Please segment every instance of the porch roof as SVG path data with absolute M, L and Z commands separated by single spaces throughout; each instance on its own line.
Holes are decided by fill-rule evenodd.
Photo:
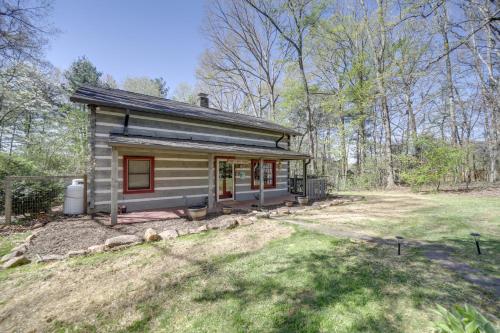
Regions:
M 145 147 L 152 148 L 202 152 L 207 153 L 215 153 L 261 157 L 274 157 L 282 159 L 293 160 L 310 159 L 309 155 L 280 148 L 248 145 L 228 143 L 221 143 L 181 139 L 164 138 L 141 136 L 128 136 L 120 134 L 110 134 L 109 144 L 116 147 L 120 146 L 133 147 Z

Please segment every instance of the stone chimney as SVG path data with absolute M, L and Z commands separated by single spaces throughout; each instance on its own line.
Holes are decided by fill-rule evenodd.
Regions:
M 209 106 L 209 101 L 208 94 L 204 93 L 199 93 L 198 96 L 199 102 L 199 106 L 208 108 Z

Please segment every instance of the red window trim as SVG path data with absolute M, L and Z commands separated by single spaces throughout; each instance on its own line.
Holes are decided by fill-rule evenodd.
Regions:
M 264 163 L 270 163 L 273 165 L 272 170 L 272 183 L 271 185 L 267 184 L 263 184 L 265 189 L 270 188 L 276 188 L 276 160 L 264 160 Z M 250 171 L 251 175 L 251 189 L 258 189 L 260 188 L 259 184 L 255 184 L 254 181 L 254 176 L 253 172 L 254 168 L 254 165 L 259 163 L 260 161 L 261 160 L 252 159 L 251 162 L 251 167 Z
M 123 193 L 126 194 L 150 193 L 154 192 L 154 156 L 123 156 Z M 128 160 L 150 160 L 150 187 L 147 189 L 131 189 L 133 190 L 128 189 Z

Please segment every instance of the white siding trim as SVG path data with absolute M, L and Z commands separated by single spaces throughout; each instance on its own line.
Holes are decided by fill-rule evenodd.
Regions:
M 111 178 L 98 178 L 94 180 L 97 182 L 109 182 L 109 183 L 111 182 Z M 119 178 L 118 181 L 122 181 L 122 178 Z
M 187 176 L 189 177 L 155 177 L 155 181 L 158 180 L 199 180 L 208 179 L 208 176 L 197 176 L 191 177 Z M 102 182 L 106 183 L 107 182 L 111 182 L 111 178 L 98 178 L 94 180 L 97 182 Z M 118 181 L 122 181 L 123 180 L 122 178 L 118 178 Z
M 204 158 L 164 158 L 160 157 L 156 158 L 155 156 L 155 160 L 166 161 L 193 161 L 208 162 L 208 159 L 206 158 L 202 159 Z
M 96 144 L 95 147 L 98 148 L 103 148 L 110 149 L 111 147 L 109 145 L 105 144 Z
M 195 180 L 204 179 L 208 179 L 208 176 L 196 176 L 192 177 L 186 176 L 188 177 L 155 177 L 155 180 Z
M 140 202 L 149 201 L 166 200 L 177 199 L 190 198 L 205 197 L 208 195 L 206 194 L 199 194 L 195 195 L 176 196 L 164 197 L 158 197 L 146 198 L 128 199 L 118 200 L 118 203 Z M 95 203 L 95 205 L 99 205 L 110 204 L 110 201 L 99 201 Z
M 244 183 L 238 184 L 237 182 L 236 186 L 251 186 L 251 183 Z M 286 182 L 278 182 L 275 184 L 280 185 L 284 185 L 288 183 Z
M 236 129 L 228 127 L 214 125 L 202 124 L 188 122 L 176 120 L 167 119 L 150 117 L 137 115 L 130 115 L 131 118 L 141 119 L 145 120 L 158 121 L 167 123 L 180 124 L 188 125 L 198 127 L 202 127 L 226 130 L 243 133 L 246 133 L 262 135 L 278 138 L 281 136 L 279 135 L 269 134 L 256 131 L 248 130 Z M 98 114 L 104 114 L 114 116 L 120 117 L 125 115 L 121 113 L 98 110 L 97 111 Z
M 234 139 L 246 141 L 258 142 L 271 143 L 276 143 L 272 140 L 254 139 L 240 137 L 223 135 L 217 134 L 213 134 L 196 132 L 182 131 L 178 130 L 166 129 L 155 127 L 137 126 L 133 125 L 129 125 L 128 128 L 130 129 L 134 129 L 160 132 L 171 133 L 183 134 L 192 135 L 196 135 L 210 137 L 219 137 L 227 139 Z M 123 128 L 123 125 L 103 122 L 96 122 L 96 125 L 100 126 L 118 128 Z
M 186 170 L 190 171 L 203 170 L 208 170 L 208 168 L 200 167 L 155 167 L 155 170 L 166 171 L 181 171 Z
M 285 186 L 284 188 L 267 189 L 263 190 L 266 192 L 279 191 L 287 191 L 287 189 Z M 246 191 L 236 192 L 236 196 L 238 194 L 255 193 L 259 192 L 259 189 L 255 190 Z
M 208 190 L 208 185 L 197 185 L 195 186 L 182 186 L 162 187 L 155 187 L 154 189 L 156 193 L 156 191 L 173 190 L 179 190 L 190 189 L 207 188 Z M 110 193 L 111 193 L 111 190 L 96 190 L 95 193 L 101 194 Z M 123 190 L 122 189 L 118 189 L 118 192 L 123 192 Z
M 155 157 L 155 160 L 160 161 L 191 161 L 206 162 L 209 160 L 205 159 L 189 158 L 167 158 Z M 111 156 L 97 156 L 94 158 L 99 159 L 111 159 Z M 123 159 L 123 156 L 119 156 L 119 159 Z

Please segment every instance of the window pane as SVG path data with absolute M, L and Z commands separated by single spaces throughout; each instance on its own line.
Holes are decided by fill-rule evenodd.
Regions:
M 128 186 L 129 189 L 148 189 L 151 187 L 150 186 L 149 182 L 150 178 L 149 174 L 136 174 L 132 175 L 129 175 Z
M 129 170 L 129 174 L 140 173 L 149 173 L 149 169 L 150 161 L 148 160 L 131 160 L 127 161 L 129 162 L 128 168 Z
M 150 189 L 150 160 L 128 160 L 128 189 L 134 190 L 139 189 Z
M 275 184 L 273 183 L 274 177 L 274 173 L 273 175 L 274 167 L 274 163 L 272 162 L 265 162 L 263 167 L 264 179 L 264 185 L 267 187 L 271 187 Z M 257 162 L 252 165 L 253 183 L 254 187 L 258 187 L 260 183 L 260 175 L 259 162 Z

